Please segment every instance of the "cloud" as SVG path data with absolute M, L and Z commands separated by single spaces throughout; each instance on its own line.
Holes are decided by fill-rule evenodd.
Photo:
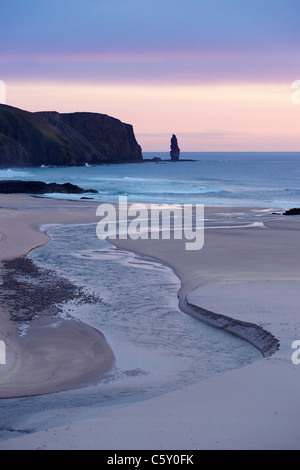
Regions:
M 223 138 L 227 136 L 231 136 L 247 134 L 247 132 L 243 131 L 225 130 L 221 130 L 215 129 L 217 130 L 207 130 L 196 132 L 179 132 L 176 134 L 179 139 L 184 139 L 203 140 L 203 138 L 212 138 L 210 137 L 219 138 Z M 166 132 L 162 133 L 154 133 L 148 132 L 150 133 L 137 133 L 138 138 L 156 138 L 160 139 L 165 138 L 167 139 L 171 137 L 171 134 Z
M 54 0 L 50 2 L 10 0 L 1 5 L 0 56 L 0 78 L 5 80 L 17 78 L 86 81 L 102 83 L 209 83 L 216 83 L 234 81 L 292 81 L 298 77 L 300 44 L 299 29 L 300 3 L 293 0 L 195 0 L 153 0 L 147 3 L 136 0 L 88 0 Z
M 27 79 L 53 80 L 98 83 L 143 83 L 190 84 L 244 82 L 265 82 L 272 83 L 285 82 L 289 83 L 298 78 L 300 71 L 299 62 L 295 60 L 294 54 L 287 51 L 280 55 L 280 50 L 266 56 L 261 52 L 245 54 L 239 51 L 222 53 L 214 51 L 199 52 L 191 51 L 185 54 L 180 51 L 170 53 L 153 51 L 142 53 L 132 52 L 120 53 L 105 53 L 67 54 L 63 53 L 42 55 L 38 54 L 0 54 L 0 71 L 2 80 Z

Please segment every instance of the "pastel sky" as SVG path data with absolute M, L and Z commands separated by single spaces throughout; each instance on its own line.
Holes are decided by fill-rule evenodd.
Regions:
M 300 151 L 300 105 L 292 102 L 292 83 L 300 78 L 300 0 L 54 0 L 45 2 L 40 0 L 0 0 L 0 79 L 6 83 L 6 104 L 33 111 L 54 110 L 62 112 L 87 111 L 109 114 L 133 125 L 138 140 L 144 151 L 168 151 L 171 134 L 177 134 L 182 151 Z

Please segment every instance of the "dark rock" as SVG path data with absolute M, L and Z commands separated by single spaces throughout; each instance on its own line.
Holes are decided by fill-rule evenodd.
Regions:
M 57 315 L 61 310 L 63 306 L 69 302 L 75 303 L 76 305 L 93 304 L 101 303 L 99 296 L 93 293 L 87 293 L 85 288 L 74 284 L 66 278 L 58 275 L 55 271 L 37 266 L 33 261 L 25 256 L 20 258 L 9 260 L 4 260 L 1 265 L 2 273 L 3 287 L 0 292 L 0 297 L 1 303 L 10 314 L 11 320 L 21 323 L 31 321 L 42 315 Z
M 171 149 L 170 154 L 172 162 L 173 161 L 177 161 L 179 160 L 180 152 L 176 135 L 173 134 L 171 140 Z
M 300 215 L 300 208 L 293 208 L 283 213 L 283 215 Z
M 7 181 L 0 181 L 0 193 L 9 194 L 17 193 L 36 194 L 57 193 L 72 194 L 95 193 L 99 191 L 91 189 L 85 190 L 75 185 L 68 183 L 61 184 L 53 183 L 48 183 L 37 181 L 27 181 L 11 180 Z
M 57 112 L 41 112 L 33 113 L 9 106 L 0 104 L 0 168 L 21 167 L 31 167 L 44 165 L 49 166 L 76 166 L 90 164 L 137 162 L 142 161 L 142 151 L 135 138 L 133 127 L 109 116 L 95 113 L 83 113 L 61 114 Z

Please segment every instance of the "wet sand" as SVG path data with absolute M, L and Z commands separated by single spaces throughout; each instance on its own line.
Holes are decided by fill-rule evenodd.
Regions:
M 300 409 L 298 393 L 300 381 L 299 367 L 292 362 L 292 342 L 300 337 L 299 303 L 300 259 L 299 240 L 300 217 L 267 216 L 260 219 L 264 223 L 254 227 L 205 230 L 205 247 L 197 252 L 186 251 L 182 240 L 118 240 L 117 246 L 160 261 L 171 267 L 183 283 L 178 296 L 198 307 L 245 322 L 249 322 L 261 327 L 279 340 L 280 348 L 270 356 L 245 367 L 203 380 L 197 384 L 142 402 L 104 413 L 91 419 L 74 422 L 69 426 L 50 429 L 6 441 L 0 443 L 1 449 L 157 449 L 300 449 L 300 435 L 299 419 Z M 40 223 L 55 222 L 56 214 L 50 211 L 51 202 L 46 201 L 48 214 L 32 210 L 35 226 L 30 229 L 34 231 Z M 95 222 L 94 205 L 85 211 L 85 220 Z M 73 222 L 80 223 L 80 209 L 77 214 L 78 204 L 74 203 Z M 223 208 L 224 212 L 235 212 L 235 208 Z M 45 241 L 44 236 L 36 232 L 34 236 Z M 205 209 L 212 214 L 217 209 L 212 207 Z M 222 354 L 222 344 L 215 354 Z M 66 220 L 72 220 L 69 213 Z
M 67 319 L 62 319 L 57 316 L 55 311 L 49 312 L 32 321 L 26 335 L 20 336 L 17 322 L 11 320 L 12 312 L 2 304 L 0 308 L 0 339 L 6 343 L 7 365 L 0 365 L 0 398 L 7 398 L 46 394 L 80 387 L 100 381 L 114 365 L 114 354 L 102 333 L 88 325 L 71 318 Z M 92 203 L 87 209 L 85 203 L 78 204 L 68 201 L 57 201 L 26 196 L 10 195 L 0 195 L 0 224 L 2 236 L 0 242 L 0 260 L 12 259 L 23 255 L 35 248 L 49 242 L 50 238 L 38 229 L 39 225 L 45 223 L 86 223 L 95 221 L 95 209 Z M 33 306 L 36 300 L 32 299 Z

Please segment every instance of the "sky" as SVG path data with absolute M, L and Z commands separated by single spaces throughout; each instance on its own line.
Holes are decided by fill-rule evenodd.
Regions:
M 5 83 L 7 104 L 31 111 L 54 110 L 61 112 L 87 111 L 107 114 L 132 124 L 138 141 L 144 151 L 169 151 L 171 134 L 176 133 L 182 151 L 300 151 L 300 103 L 292 97 L 297 91 L 291 85 L 300 79 L 300 0 L 64 0 L 43 1 L 39 0 L 0 0 L 0 81 Z M 0 101 L 3 94 L 4 84 L 0 91 Z

